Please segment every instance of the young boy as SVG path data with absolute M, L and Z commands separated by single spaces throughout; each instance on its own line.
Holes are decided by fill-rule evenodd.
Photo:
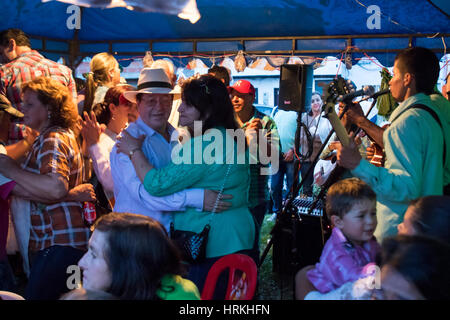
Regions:
M 301 270 L 296 278 L 296 286 L 298 291 L 305 291 L 305 287 L 322 293 L 326 293 L 339 287 L 348 282 L 352 282 L 369 275 L 373 272 L 375 258 L 381 248 L 373 235 L 377 225 L 376 210 L 376 196 L 372 189 L 360 179 L 354 178 L 348 178 L 340 181 L 332 185 L 328 190 L 326 202 L 326 212 L 334 227 L 331 236 L 324 246 L 319 263 Z M 305 277 L 301 277 L 300 274 L 307 272 Z M 297 298 L 304 297 L 297 293 Z

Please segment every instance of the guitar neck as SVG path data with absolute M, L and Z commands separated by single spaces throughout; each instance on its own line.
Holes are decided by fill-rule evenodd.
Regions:
M 346 130 L 338 116 L 335 111 L 335 108 L 333 104 L 327 104 L 324 109 L 325 115 L 325 116 L 330 122 L 339 140 L 343 146 L 348 146 L 349 142 L 349 139 L 348 134 Z

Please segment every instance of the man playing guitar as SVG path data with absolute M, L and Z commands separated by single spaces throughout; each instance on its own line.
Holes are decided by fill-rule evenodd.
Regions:
M 366 150 L 366 158 L 373 164 L 377 166 L 384 166 L 384 151 L 383 134 L 385 130 L 389 125 L 387 124 L 381 127 L 372 122 L 366 118 L 361 107 L 359 103 L 350 103 L 346 105 L 348 108 L 341 120 L 344 126 L 348 130 L 352 124 L 362 129 L 368 136 L 372 143 Z M 341 111 L 345 105 L 341 102 L 340 107 Z
M 450 142 L 445 138 L 450 136 L 450 116 L 449 112 L 450 104 L 443 96 L 434 94 L 434 90 L 440 71 L 439 61 L 434 53 L 428 49 L 416 47 L 402 50 L 396 57 L 394 65 L 394 75 L 389 84 L 390 90 L 394 99 L 400 103 L 390 116 L 391 126 L 383 133 L 383 144 L 386 154 L 385 167 L 375 167 L 362 158 L 354 141 L 354 134 L 350 135 L 348 144 L 333 143 L 333 147 L 337 150 L 337 164 L 351 170 L 353 175 L 363 180 L 373 188 L 377 195 L 377 212 L 379 223 L 375 234 L 380 242 L 384 237 L 397 234 L 397 225 L 402 222 L 404 214 L 410 201 L 422 196 L 443 194 L 444 187 L 450 183 Z M 379 139 L 375 131 L 372 138 Z M 370 127 L 366 133 L 371 134 Z

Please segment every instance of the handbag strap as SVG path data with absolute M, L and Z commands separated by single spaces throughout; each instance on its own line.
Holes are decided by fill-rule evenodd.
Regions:
M 226 181 L 231 169 L 231 164 L 229 164 L 228 167 L 223 183 L 217 197 L 212 211 L 213 215 L 211 215 L 211 217 L 208 223 L 209 224 L 212 220 L 213 216 L 216 212 L 218 204 L 223 193 Z

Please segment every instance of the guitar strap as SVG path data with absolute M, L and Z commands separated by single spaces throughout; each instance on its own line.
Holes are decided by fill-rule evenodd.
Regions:
M 443 135 L 444 144 L 443 161 L 444 166 L 445 166 L 446 158 L 446 148 L 445 133 L 443 129 L 443 127 L 438 115 L 437 114 L 434 110 L 427 106 L 422 104 L 417 104 L 408 107 L 399 114 L 393 121 L 395 121 L 402 114 L 408 110 L 413 108 L 417 109 L 421 109 L 427 111 L 437 122 L 441 128 Z
M 408 107 L 393 120 L 394 121 L 402 114 L 408 110 L 413 108 L 417 109 L 421 109 L 426 111 L 434 118 L 441 128 L 443 135 L 444 146 L 443 151 L 443 166 L 445 169 L 446 157 L 446 145 L 445 136 L 446 136 L 441 122 L 438 115 L 437 114 L 434 110 L 427 106 L 422 104 L 417 104 Z M 450 184 L 446 186 L 444 186 L 444 194 L 448 195 L 450 191 Z

